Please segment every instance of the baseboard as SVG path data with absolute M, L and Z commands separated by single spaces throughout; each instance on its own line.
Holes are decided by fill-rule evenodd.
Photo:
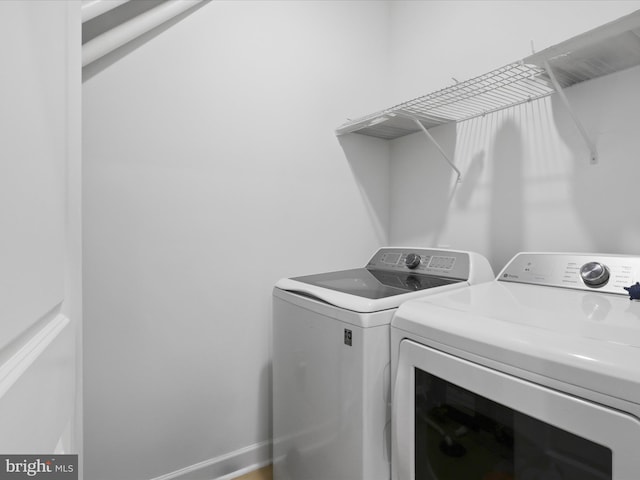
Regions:
M 265 466 L 271 463 L 271 441 L 260 442 L 220 456 L 156 477 L 149 480 L 230 480 L 254 470 Z
M 261 478 L 266 474 L 259 475 L 261 473 L 257 471 L 271 464 L 271 460 L 258 464 L 252 465 L 250 466 L 216 479 L 217 480 L 233 480 L 245 475 L 252 473 L 251 478 L 256 477 L 256 472 L 259 478 Z

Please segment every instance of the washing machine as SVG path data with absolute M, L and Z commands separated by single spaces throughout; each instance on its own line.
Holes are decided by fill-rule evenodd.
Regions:
M 493 273 L 487 260 L 479 254 L 461 251 L 412 248 L 380 248 L 364 267 L 279 280 L 273 291 L 273 459 L 275 480 L 388 480 L 390 476 L 390 320 L 401 302 L 441 292 L 460 289 L 479 282 L 493 280 Z
M 490 480 L 632 480 L 640 478 L 640 302 L 630 299 L 640 297 L 640 256 L 527 252 L 516 255 L 492 282 L 402 304 L 393 318 L 391 327 L 393 391 L 392 476 L 394 480 L 450 480 L 467 479 Z

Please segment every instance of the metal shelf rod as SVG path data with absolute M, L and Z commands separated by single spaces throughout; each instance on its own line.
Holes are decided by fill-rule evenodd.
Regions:
M 460 170 L 455 166 L 448 156 L 444 151 L 439 144 L 428 131 L 420 121 L 416 118 L 411 116 L 406 116 L 414 121 L 427 137 L 436 147 L 439 151 L 442 156 L 445 160 L 456 173 L 457 175 L 457 183 L 461 183 L 462 179 Z

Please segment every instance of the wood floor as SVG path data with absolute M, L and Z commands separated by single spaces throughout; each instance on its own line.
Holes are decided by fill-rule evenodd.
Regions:
M 264 467 L 236 478 L 232 480 L 273 480 L 272 466 L 270 465 L 265 467 Z

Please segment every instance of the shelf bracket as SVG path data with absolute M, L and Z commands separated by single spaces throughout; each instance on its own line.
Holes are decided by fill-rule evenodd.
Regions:
M 442 148 L 439 144 L 418 119 L 409 115 L 405 115 L 410 119 L 419 127 L 426 136 L 435 146 L 437 148 L 444 159 L 457 174 L 457 183 L 461 183 L 462 179 L 460 170 L 456 167 Z
M 544 66 L 547 73 L 555 90 L 564 104 L 589 150 L 590 152 L 590 164 L 594 165 L 598 163 L 598 156 L 596 148 L 594 144 L 591 140 L 579 119 L 571 107 L 562 87 L 557 80 L 547 60 L 544 61 Z

